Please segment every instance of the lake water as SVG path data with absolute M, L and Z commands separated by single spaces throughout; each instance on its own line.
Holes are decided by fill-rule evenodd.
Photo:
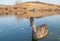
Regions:
M 18 17 L 14 15 L 9 15 L 5 16 L 0 16 L 0 41 L 33 41 L 32 36 L 32 28 L 31 28 L 29 19 L 27 18 L 22 17 Z M 37 41 L 60 41 L 60 15 L 55 15 L 53 16 L 49 16 L 42 18 L 34 18 L 36 25 L 39 26 L 43 24 L 48 24 L 48 32 L 49 30 L 47 37 L 43 38 L 45 39 L 39 40 Z

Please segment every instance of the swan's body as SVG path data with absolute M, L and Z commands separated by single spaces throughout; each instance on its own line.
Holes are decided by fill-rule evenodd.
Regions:
M 32 29 L 32 35 L 34 39 L 41 39 L 45 37 L 46 35 L 47 37 L 48 31 L 48 26 L 45 24 L 43 24 L 40 26 L 35 27 L 37 26 L 35 25 L 33 17 L 30 18 L 30 22 Z

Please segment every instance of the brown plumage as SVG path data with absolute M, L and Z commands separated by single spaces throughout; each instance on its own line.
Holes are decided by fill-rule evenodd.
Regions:
M 40 26 L 36 26 L 34 22 L 34 18 L 32 16 L 30 19 L 30 24 L 32 28 L 32 35 L 35 40 L 37 39 L 41 39 L 47 36 L 48 32 L 48 25 L 47 24 L 43 24 Z

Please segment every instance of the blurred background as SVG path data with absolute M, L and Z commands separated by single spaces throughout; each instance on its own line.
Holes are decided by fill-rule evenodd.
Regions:
M 20 2 L 27 2 L 34 1 L 38 1 L 48 3 L 60 5 L 60 1 L 58 0 L 0 0 L 0 4 L 12 5 L 14 5 L 17 1 Z

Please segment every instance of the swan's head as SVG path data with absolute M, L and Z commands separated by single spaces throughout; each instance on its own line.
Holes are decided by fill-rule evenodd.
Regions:
M 32 17 L 30 17 L 30 25 L 32 26 L 34 22 L 34 18 Z
M 32 17 L 30 17 L 30 22 L 33 22 L 34 20 L 34 18 Z

